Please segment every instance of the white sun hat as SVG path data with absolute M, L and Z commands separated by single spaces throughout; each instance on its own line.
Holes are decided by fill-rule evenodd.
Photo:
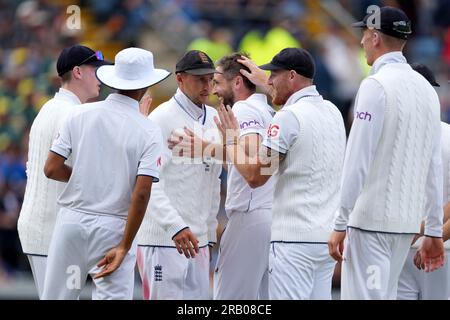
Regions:
M 154 67 L 153 54 L 149 51 L 139 48 L 127 48 L 117 53 L 114 65 L 105 65 L 98 68 L 96 72 L 96 75 L 100 82 L 111 88 L 119 90 L 135 90 L 145 88 L 154 85 L 167 78 L 172 73 L 163 69 L 157 69 Z

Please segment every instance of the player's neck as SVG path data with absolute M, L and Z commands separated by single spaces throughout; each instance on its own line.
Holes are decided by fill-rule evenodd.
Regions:
M 83 94 L 83 90 L 73 83 L 72 82 L 68 82 L 61 85 L 62 88 L 71 92 L 77 96 L 81 103 L 87 103 L 85 102 L 89 99 Z

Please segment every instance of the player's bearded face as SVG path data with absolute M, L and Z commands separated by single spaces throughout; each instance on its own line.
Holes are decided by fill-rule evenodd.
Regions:
M 213 84 L 214 82 L 213 92 L 223 103 L 225 105 L 233 106 L 234 102 L 235 104 L 235 99 L 233 91 L 230 83 L 220 74 L 215 74 Z M 221 71 L 218 68 L 219 72 Z
M 290 71 L 284 70 L 279 70 L 275 71 L 272 71 L 269 80 L 268 84 L 273 88 L 272 98 L 272 102 L 276 105 L 284 105 L 289 97 L 287 86 L 287 78 Z

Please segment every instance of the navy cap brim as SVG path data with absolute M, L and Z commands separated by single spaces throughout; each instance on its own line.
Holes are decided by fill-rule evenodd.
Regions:
M 181 71 L 178 72 L 184 72 L 193 75 L 205 75 L 210 74 L 219 73 L 216 69 L 210 68 L 201 68 L 197 69 L 193 69 Z
M 355 28 L 364 28 L 366 27 L 366 23 L 363 21 L 357 21 L 359 22 L 352 23 L 351 26 Z
M 97 60 L 93 61 L 90 61 L 83 64 L 95 66 L 98 67 L 105 65 L 111 65 L 115 64 L 111 62 L 106 60 Z
M 281 70 L 286 69 L 286 68 L 279 66 L 276 65 L 271 63 L 269 63 L 259 66 L 260 69 L 270 71 Z

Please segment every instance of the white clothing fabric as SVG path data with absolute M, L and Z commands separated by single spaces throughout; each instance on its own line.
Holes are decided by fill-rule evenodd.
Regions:
M 28 261 L 29 261 L 34 280 L 38 294 L 39 298 L 42 298 L 43 288 L 44 288 L 45 274 L 47 262 L 47 256 L 27 255 Z
M 424 234 L 438 237 L 442 232 L 442 177 L 439 122 L 440 114 L 439 101 L 433 87 L 421 76 L 412 70 L 400 52 L 393 52 L 384 55 L 377 59 L 372 70 L 373 75 L 363 81 L 357 96 L 355 120 L 350 133 L 342 177 L 342 192 L 340 208 L 335 224 L 335 230 L 345 230 L 347 225 L 366 230 L 397 233 L 417 233 L 424 213 L 428 216 Z
M 417 251 L 415 248 L 411 248 L 402 270 L 401 274 L 398 281 L 397 298 L 399 300 L 447 300 L 450 296 L 450 265 L 449 261 L 450 249 L 446 249 L 446 258 L 444 266 L 432 272 L 428 273 L 418 269 L 414 264 L 413 259 Z
M 44 174 L 44 167 L 52 142 L 55 138 L 61 125 L 77 105 L 82 103 L 75 94 L 68 90 L 60 88 L 53 98 L 44 104 L 33 122 L 30 132 L 29 140 L 28 159 L 26 166 L 27 178 L 27 183 L 23 202 L 18 221 L 18 231 L 21 244 L 24 253 L 35 255 L 47 255 L 51 237 L 56 219 L 56 215 L 59 208 L 57 201 L 58 196 L 66 184 L 61 182 L 48 179 Z
M 255 188 L 251 188 L 232 163 L 228 165 L 227 186 L 227 194 L 225 206 L 228 218 L 233 211 L 246 212 L 262 208 L 268 209 L 272 208 L 274 178 L 272 177 L 262 186 Z M 266 96 L 262 94 L 253 94 L 245 100 L 238 101 L 233 106 L 233 112 L 240 125 L 240 137 L 250 134 L 259 134 L 263 139 L 272 120 L 275 111 L 268 105 Z
M 413 234 L 397 234 L 366 231 L 350 227 L 348 229 L 345 244 L 341 275 L 341 300 L 395 300 L 397 296 L 397 291 L 398 279 L 406 259 L 411 242 L 413 238 Z
M 138 246 L 138 254 L 137 263 L 142 281 L 144 300 L 206 300 L 210 299 L 209 262 L 210 259 L 208 246 L 202 247 L 197 255 L 193 258 L 187 258 L 182 254 L 178 253 L 177 249 L 173 248 L 149 246 Z
M 157 182 L 159 178 L 159 165 L 162 143 L 160 129 L 140 113 L 138 101 L 120 94 L 111 94 L 103 101 L 83 105 L 70 115 L 60 131 L 59 135 L 52 145 L 52 151 L 66 158 L 72 154 L 73 160 L 73 170 L 70 178 L 59 198 L 58 203 L 63 207 L 85 213 L 127 216 L 132 194 L 136 180 L 136 176 L 144 175 L 153 177 L 153 181 Z
M 78 298 L 84 286 L 88 275 L 92 277 L 102 270 L 97 265 L 109 250 L 119 244 L 122 239 L 126 223 L 126 219 L 116 215 L 103 215 L 87 214 L 64 208 L 61 208 L 58 214 L 54 232 L 52 238 L 48 256 L 46 274 L 42 299 L 72 300 Z M 119 268 L 109 276 L 99 279 L 93 280 L 95 287 L 93 294 L 93 299 L 106 300 L 129 300 L 133 298 L 134 282 L 134 269 L 136 262 L 136 242 L 134 242 Z
M 345 150 L 345 130 L 342 117 L 338 109 L 330 102 L 322 98 L 313 87 L 308 87 L 297 92 L 290 97 L 282 110 L 275 115 L 271 128 L 277 125 L 279 130 L 277 134 L 270 131 L 263 144 L 270 149 L 280 150 L 279 136 L 283 136 L 284 124 L 279 121 L 278 115 L 282 113 L 288 113 L 298 121 L 300 130 L 297 139 L 288 148 L 285 158 L 280 162 L 278 170 L 275 175 L 276 179 L 274 193 L 272 229 L 272 241 L 295 242 L 327 242 L 332 229 L 333 219 L 339 204 L 339 186 Z
M 271 300 L 331 300 L 331 287 L 332 277 L 335 266 L 335 262 L 329 254 L 327 244 L 317 243 L 288 243 L 276 242 L 271 244 L 269 263 L 269 296 Z
M 207 106 L 200 108 L 190 101 L 179 89 L 174 97 L 156 108 L 149 116 L 152 121 L 160 126 L 164 142 L 161 164 L 160 182 L 153 187 L 149 204 L 147 211 L 137 236 L 139 245 L 145 245 L 175 247 L 172 239 L 178 232 L 187 227 L 195 234 L 199 241 L 199 247 L 216 242 L 217 215 L 220 202 L 220 175 L 222 168 L 221 164 L 213 159 L 205 159 L 201 161 L 184 157 L 174 156 L 171 150 L 167 147 L 167 142 L 173 130 L 188 127 L 201 137 L 218 142 L 220 138 L 214 119 L 218 112 L 214 108 Z
M 221 238 L 218 257 L 214 274 L 214 300 L 245 300 L 268 299 L 268 266 L 270 239 L 271 217 L 272 214 L 271 209 L 257 209 L 246 212 L 242 212 L 234 211 L 230 217 Z

